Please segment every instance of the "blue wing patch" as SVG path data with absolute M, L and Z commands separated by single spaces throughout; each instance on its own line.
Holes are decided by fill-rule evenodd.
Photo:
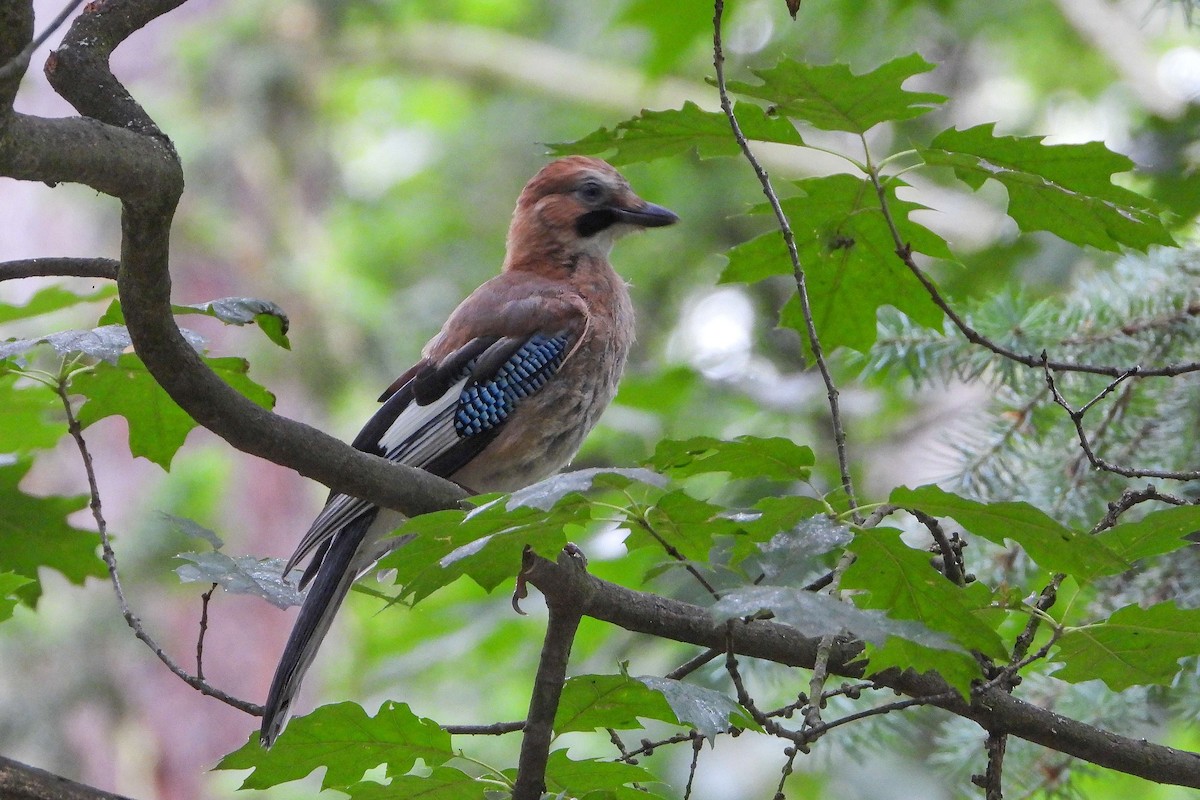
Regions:
M 470 381 L 462 390 L 454 419 L 455 431 L 461 439 L 487 432 L 502 424 L 514 410 L 520 401 L 538 391 L 560 367 L 567 353 L 568 337 L 564 334 L 553 336 L 535 334 L 517 349 L 496 371 L 490 378 L 481 382 Z M 463 371 L 469 375 L 476 365 L 473 359 Z

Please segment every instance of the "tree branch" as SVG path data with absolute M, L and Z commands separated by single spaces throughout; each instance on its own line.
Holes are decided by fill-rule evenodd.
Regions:
M 545 774 L 553 731 L 553 724 L 565 680 L 569 657 L 576 631 L 581 620 L 581 614 L 573 604 L 548 599 L 549 620 L 536 675 L 519 758 L 517 775 L 513 790 L 513 800 L 538 800 L 546 790 Z M 583 573 L 586 563 L 581 552 L 569 545 L 560 553 L 559 564 L 562 568 Z
M 131 800 L 124 796 L 113 794 L 69 780 L 41 769 L 29 766 L 0 756 L 0 796 L 6 800 Z
M 919 699 L 976 722 L 986 730 L 1006 733 L 1098 765 L 1160 783 L 1200 788 L 1200 755 L 1111 733 L 1025 702 L 993 686 L 983 687 L 968 701 L 959 696 L 940 676 L 890 670 L 871 676 L 876 684 Z M 583 614 L 633 631 L 710 648 L 725 649 L 727 624 L 714 618 L 706 609 L 684 602 L 631 590 L 536 556 L 528 556 L 523 575 L 552 602 L 569 604 Z M 768 620 L 735 624 L 729 632 L 732 649 L 737 654 L 808 669 L 815 664 L 819 640 L 805 637 L 793 628 Z M 829 673 L 852 678 L 862 677 L 864 670 L 856 643 L 839 641 L 832 647 L 828 665 Z
M 0 282 L 31 277 L 49 277 L 53 276 L 116 279 L 120 263 L 114 259 L 96 258 L 61 258 L 47 257 L 12 261 L 0 263 Z

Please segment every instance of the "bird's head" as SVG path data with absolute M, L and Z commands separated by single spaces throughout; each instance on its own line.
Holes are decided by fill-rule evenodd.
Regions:
M 602 160 L 580 156 L 570 156 L 550 162 L 529 181 L 519 196 L 508 238 L 506 269 L 545 269 L 546 263 L 576 264 L 581 256 L 606 257 L 616 239 L 635 230 L 669 225 L 678 221 L 678 216 L 667 209 L 643 200 L 632 191 L 627 180 L 614 168 Z

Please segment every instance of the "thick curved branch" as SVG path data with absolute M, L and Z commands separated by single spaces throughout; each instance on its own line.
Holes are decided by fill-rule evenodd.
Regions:
M 239 449 L 293 469 L 328 486 L 412 515 L 455 506 L 466 494 L 460 487 L 417 469 L 390 464 L 308 426 L 265 411 L 228 386 L 203 363 L 176 327 L 170 308 L 169 234 L 175 208 L 183 189 L 183 173 L 172 144 L 112 74 L 107 59 L 117 45 L 148 22 L 180 5 L 184 0 L 110 0 L 88 4 L 47 64 L 46 74 L 58 92 L 85 116 L 51 120 L 0 111 L 0 175 L 27 180 L 82 183 L 122 200 L 122 248 L 118 284 L 126 321 L 136 352 L 169 395 L 198 422 Z M 6 31 L 0 45 L 11 56 L 27 43 L 29 35 L 13 36 Z M 0 5 L 0 14 L 16 19 L 29 4 L 8 0 Z
M 891 670 L 870 676 L 875 683 L 915 698 L 929 698 L 932 704 L 975 722 L 988 731 L 1010 734 L 1086 761 L 1156 782 L 1200 788 L 1200 755 L 1111 733 L 1020 700 L 995 687 L 983 688 L 968 701 L 953 692 L 941 676 Z M 729 627 L 699 606 L 621 587 L 594 577 L 582 570 L 567 568 L 540 557 L 530 556 L 523 572 L 525 579 L 555 603 L 571 605 L 584 615 L 606 621 L 626 629 L 709 648 L 724 648 Z M 811 669 L 816 661 L 819 640 L 805 637 L 791 627 L 768 621 L 759 620 L 732 625 L 732 650 L 738 654 L 767 660 L 786 665 Z M 862 661 L 856 661 L 859 650 L 853 643 L 836 642 L 830 654 L 828 672 L 855 679 L 863 674 Z

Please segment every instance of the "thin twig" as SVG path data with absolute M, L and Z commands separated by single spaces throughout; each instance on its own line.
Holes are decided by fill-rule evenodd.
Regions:
M 734 621 L 730 620 L 726 627 L 727 633 L 727 641 L 725 665 L 734 687 L 738 701 L 751 715 L 754 720 L 769 734 L 792 741 L 798 748 L 807 754 L 808 748 L 805 734 L 788 729 L 769 717 L 760 710 L 747 690 L 741 677 L 737 658 L 734 650 L 732 628 Z
M 201 615 L 199 625 L 199 631 L 196 648 L 196 677 L 202 680 L 204 679 L 203 668 L 203 655 L 204 641 L 208 626 L 208 614 L 209 604 L 214 592 L 218 587 L 218 583 L 213 583 L 208 591 L 202 593 L 201 598 L 202 602 Z
M 1096 455 L 1086 431 L 1083 426 L 1083 418 L 1086 412 L 1125 380 L 1138 374 L 1135 368 L 1120 374 L 1098 395 L 1079 409 L 1074 409 L 1060 392 L 1054 377 L 1053 367 L 1043 351 L 1041 365 L 1044 371 L 1045 379 L 1055 403 L 1065 410 L 1074 426 L 1080 446 L 1091 465 L 1095 468 L 1129 478 L 1154 478 L 1187 481 L 1200 480 L 1200 471 L 1178 471 L 1124 467 L 1107 461 Z
M 160 660 L 179 678 L 202 693 L 254 716 L 262 716 L 262 706 L 234 697 L 216 688 L 200 677 L 191 675 L 179 666 L 145 630 L 139 618 L 133 614 L 124 592 L 118 573 L 116 556 L 112 548 L 104 517 L 92 458 L 82 434 L 82 429 L 71 407 L 68 391 L 64 382 L 59 381 L 55 388 L 62 402 L 68 424 L 68 431 L 76 443 L 84 465 L 89 487 L 91 512 L 97 525 L 102 547 L 102 553 L 123 617 L 138 639 L 144 642 Z
M 885 714 L 915 706 L 929 705 L 944 701 L 958 695 L 957 691 L 949 691 L 941 694 L 921 697 L 909 698 L 863 710 L 837 719 L 829 722 L 822 722 L 819 726 L 805 731 L 806 736 L 814 739 L 837 727 L 866 718 Z
M 526 724 L 524 720 L 516 721 L 495 723 L 487 725 L 441 725 L 442 729 L 452 735 L 502 735 L 523 730 Z
M 1187 500 L 1173 495 L 1161 493 L 1154 485 L 1148 485 L 1143 489 L 1126 489 L 1121 496 L 1115 501 L 1108 503 L 1107 512 L 1090 532 L 1094 534 L 1115 526 L 1120 516 L 1134 506 L 1152 500 L 1156 500 L 1171 505 L 1179 506 L 1192 504 Z
M 667 554 L 680 563 L 714 599 L 720 599 L 719 593 L 689 560 L 686 556 L 663 537 L 649 522 L 643 515 L 636 515 L 631 519 L 661 545 Z
M 688 778 L 683 796 L 684 800 L 690 800 L 693 785 L 698 765 L 699 756 L 703 745 L 704 738 L 698 734 L 693 733 L 692 740 L 692 745 L 693 751 L 689 769 Z
M 781 776 L 773 800 L 785 800 L 784 787 L 787 780 L 794 770 L 794 763 L 796 758 L 799 753 L 799 749 L 795 747 L 788 747 L 784 750 L 787 760 L 781 770 Z
M 834 633 L 827 633 L 822 637 L 818 646 L 808 692 L 810 703 L 804 712 L 804 730 L 818 728 L 822 724 L 821 711 L 825 701 L 824 685 L 828 675 L 829 662 L 836 636 Z M 834 570 L 829 586 L 825 590 L 830 597 L 836 597 L 843 574 L 855 560 L 855 555 L 846 550 L 842 555 Z
M 698 654 L 664 676 L 666 678 L 676 680 L 680 680 L 700 668 L 722 655 L 723 651 L 713 648 L 711 648 Z
M 664 746 L 693 740 L 694 731 L 686 731 L 658 741 L 652 741 L 644 738 L 637 749 L 627 752 L 616 760 L 628 763 L 636 763 L 636 758 L 642 755 L 652 755 L 655 750 Z
M 630 757 L 629 753 L 619 734 L 614 728 L 609 727 L 605 729 L 609 735 L 611 743 L 617 748 L 620 754 L 618 761 L 627 761 Z
M 825 359 L 822 345 L 817 332 L 807 288 L 806 274 L 799 257 L 792 228 L 766 172 L 752 151 L 737 119 L 728 93 L 724 71 L 724 57 L 722 39 L 723 0 L 715 0 L 713 24 L 713 61 L 721 107 L 743 154 L 753 169 L 776 218 L 790 258 L 802 313 L 805 323 L 808 343 L 826 388 L 834 441 L 836 448 L 842 487 L 853 510 L 858 507 L 849 467 L 845 432 L 840 409 L 839 393 Z M 855 522 L 862 522 L 856 509 L 854 515 Z
M 0 68 L 0 82 L 13 77 L 18 71 L 23 70 L 34 51 L 45 43 L 84 0 L 71 0 L 63 10 L 40 35 L 35 38 L 23 49 Z
M 916 519 L 928 529 L 942 555 L 943 572 L 950 581 L 959 586 L 966 586 L 966 580 L 961 550 L 962 542 L 956 538 L 953 543 L 945 532 L 936 518 L 918 509 L 909 510 Z

